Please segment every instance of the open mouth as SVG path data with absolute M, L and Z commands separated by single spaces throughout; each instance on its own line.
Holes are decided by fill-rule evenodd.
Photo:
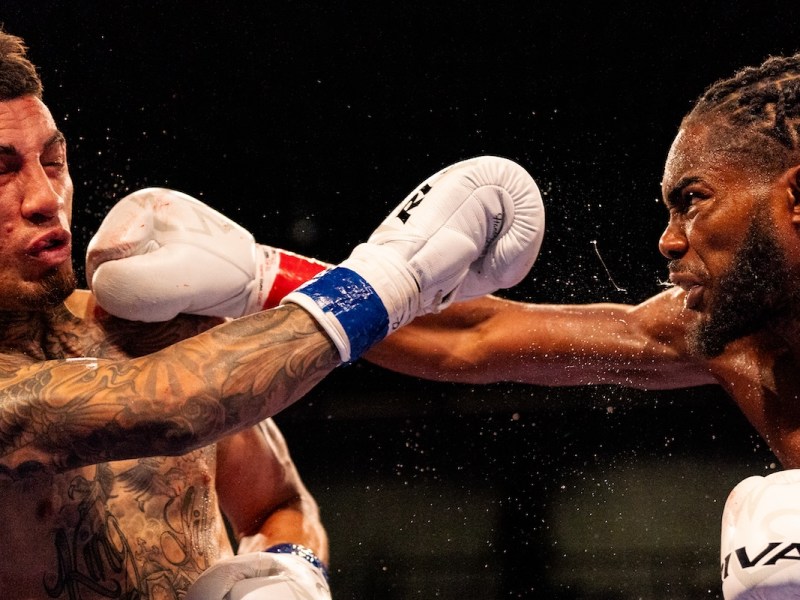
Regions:
M 55 266 L 69 259 L 71 254 L 71 248 L 69 232 L 61 230 L 38 238 L 35 242 L 30 245 L 26 254 L 30 257 L 49 266 Z
M 670 273 L 670 283 L 680 288 L 685 291 L 684 302 L 684 308 L 691 310 L 699 310 L 702 303 L 705 287 L 700 278 L 686 271 L 679 271 L 675 270 Z
M 690 310 L 699 310 L 702 302 L 702 298 L 705 287 L 698 284 L 697 285 L 693 285 L 686 288 L 686 294 L 684 300 L 684 307 Z

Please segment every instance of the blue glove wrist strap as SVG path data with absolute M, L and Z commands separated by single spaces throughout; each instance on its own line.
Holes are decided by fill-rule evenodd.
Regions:
M 312 299 L 321 310 L 336 319 L 344 331 L 350 343 L 350 362 L 354 361 L 375 343 L 386 337 L 389 330 L 389 317 L 387 310 L 379 296 L 369 283 L 359 274 L 346 267 L 335 267 L 319 275 L 296 290 Z
M 272 545 L 263 551 L 266 552 L 285 554 L 293 554 L 299 556 L 313 566 L 319 569 L 323 574 L 326 580 L 329 581 L 329 576 L 327 568 L 321 560 L 315 555 L 313 551 L 306 547 L 298 544 L 286 543 Z

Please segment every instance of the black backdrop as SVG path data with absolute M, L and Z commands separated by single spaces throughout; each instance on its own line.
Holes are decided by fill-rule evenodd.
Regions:
M 108 207 L 125 192 L 147 185 L 170 186 L 195 195 L 244 225 L 261 241 L 335 262 L 341 260 L 418 181 L 448 164 L 476 154 L 500 154 L 526 165 L 546 195 L 547 231 L 541 257 L 526 281 L 503 296 L 545 302 L 638 301 L 657 291 L 666 271 L 655 245 L 666 218 L 658 199 L 662 161 L 681 117 L 705 86 L 744 65 L 800 49 L 794 3 L 572 2 L 251 2 L 2 0 L 0 22 L 26 39 L 45 82 L 45 98 L 68 137 L 75 185 L 76 267 L 86 242 Z M 467 386 L 421 382 L 359 363 L 337 371 L 305 400 L 278 416 L 308 485 L 318 498 L 331 538 L 334 598 L 680 598 L 717 597 L 718 521 L 726 493 L 741 478 L 775 469 L 774 458 L 717 389 L 647 393 L 604 387 L 553 390 L 517 385 Z

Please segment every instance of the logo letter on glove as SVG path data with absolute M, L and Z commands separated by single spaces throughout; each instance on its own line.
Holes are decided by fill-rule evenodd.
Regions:
M 425 184 L 415 193 L 414 197 L 409 199 L 408 201 L 398 214 L 398 217 L 404 225 L 410 216 L 410 211 L 417 207 L 422 201 L 431 188 L 430 184 Z

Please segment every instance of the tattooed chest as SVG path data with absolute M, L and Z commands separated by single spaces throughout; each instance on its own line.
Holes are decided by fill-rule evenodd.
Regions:
M 19 536 L 26 547 L 15 556 L 7 556 L 0 566 L 0 577 L 12 589 L 27 589 L 34 598 L 62 598 L 72 600 L 95 600 L 99 598 L 153 599 L 182 597 L 189 585 L 222 551 L 223 531 L 217 515 L 210 465 L 201 451 L 179 458 L 155 458 L 98 465 L 50 482 L 49 490 L 29 488 L 17 498 L 26 502 L 31 520 L 16 527 L 27 529 L 28 536 Z M 13 522 L 19 522 L 19 510 L 15 510 Z M 22 574 L 13 586 L 14 572 Z

